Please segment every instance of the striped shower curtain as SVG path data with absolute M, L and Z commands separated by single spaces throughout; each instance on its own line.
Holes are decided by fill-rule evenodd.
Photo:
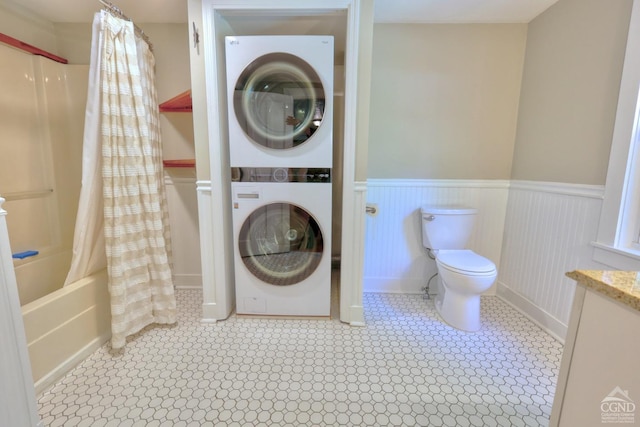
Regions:
M 104 233 L 111 300 L 112 330 L 112 348 L 117 349 L 124 347 L 126 338 L 152 323 L 171 324 L 176 322 L 176 307 L 170 263 L 171 253 L 168 218 L 162 166 L 162 153 L 159 126 L 159 112 L 155 88 L 154 57 L 148 45 L 135 34 L 133 24 L 103 11 L 101 15 L 103 45 L 100 52 L 101 94 L 100 136 L 101 140 L 104 216 Z

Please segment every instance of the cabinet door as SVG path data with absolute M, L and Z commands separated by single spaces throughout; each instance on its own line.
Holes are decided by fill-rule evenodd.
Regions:
M 601 427 L 603 423 L 620 422 L 625 419 L 634 419 L 640 423 L 640 412 L 635 410 L 636 405 L 640 407 L 640 371 L 637 366 L 640 352 L 640 313 L 599 293 L 587 291 L 585 297 L 570 364 L 568 377 L 560 417 L 559 425 L 563 427 L 587 426 Z M 563 392 L 558 388 L 557 393 Z

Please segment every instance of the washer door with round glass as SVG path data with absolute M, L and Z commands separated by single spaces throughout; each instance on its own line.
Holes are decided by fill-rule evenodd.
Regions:
M 244 222 L 240 230 L 238 242 L 240 255 L 243 263 L 252 274 L 259 279 L 269 284 L 280 286 L 293 285 L 302 281 L 311 275 L 319 266 L 323 253 L 323 238 L 319 225 L 312 215 L 300 207 L 292 204 L 282 203 L 272 203 L 256 209 Z
M 277 150 L 294 148 L 310 140 L 318 128 L 322 126 L 325 107 L 325 92 L 319 76 L 309 64 L 297 56 L 285 53 L 270 53 L 257 58 L 244 69 L 235 84 L 233 104 L 234 112 L 239 125 L 250 140 L 259 146 Z

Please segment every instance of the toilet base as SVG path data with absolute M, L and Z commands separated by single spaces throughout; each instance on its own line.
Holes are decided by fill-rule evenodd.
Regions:
M 480 314 L 480 295 L 457 295 L 447 290 L 442 286 L 441 288 L 442 292 L 436 297 L 435 304 L 436 311 L 445 322 L 451 326 L 458 329 L 469 332 L 475 332 L 481 329 Z

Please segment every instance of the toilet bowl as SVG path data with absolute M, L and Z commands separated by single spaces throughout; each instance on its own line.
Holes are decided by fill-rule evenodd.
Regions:
M 438 293 L 435 299 L 435 307 L 441 318 L 450 325 L 461 330 L 473 332 L 481 329 L 480 314 L 480 295 L 491 287 L 497 276 L 497 269 L 492 261 L 464 247 L 472 232 L 477 209 L 462 207 L 441 207 L 425 206 L 421 208 L 423 245 L 435 256 L 437 270 L 439 275 L 438 284 Z
M 469 250 L 440 250 L 436 255 L 436 264 L 441 285 L 439 295 L 435 298 L 437 312 L 446 323 L 458 329 L 472 332 L 477 331 L 481 328 L 480 315 L 480 295 L 491 287 L 497 276 L 496 266 L 489 260 Z

